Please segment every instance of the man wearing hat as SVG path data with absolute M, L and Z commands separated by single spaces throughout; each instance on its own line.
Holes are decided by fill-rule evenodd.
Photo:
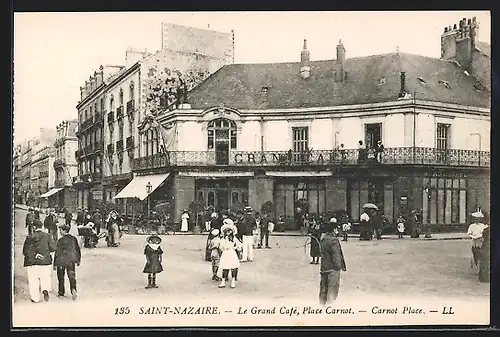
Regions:
M 242 237 L 243 252 L 242 253 L 242 261 L 249 261 L 249 262 L 253 261 L 253 236 L 252 232 L 254 227 L 256 226 L 256 222 L 254 217 L 252 213 L 253 209 L 249 206 L 244 208 L 245 215 L 242 222 L 239 228 L 240 234 Z
M 210 258 L 212 263 L 212 271 L 213 275 L 212 280 L 217 281 L 221 281 L 221 280 L 217 275 L 219 267 L 220 255 L 220 230 L 218 229 L 212 229 L 211 234 L 212 238 L 209 243 Z
M 471 267 L 473 267 L 473 263 L 476 265 L 478 264 L 480 255 L 480 250 L 482 246 L 483 242 L 483 231 L 487 227 L 483 222 L 484 216 L 480 210 L 472 213 L 472 223 L 468 229 L 467 234 L 472 240 L 472 244 L 471 249 L 473 258 L 473 262 L 471 260 Z
M 27 268 L 28 284 L 31 301 L 37 304 L 40 300 L 40 288 L 41 290 L 45 301 L 49 301 L 49 292 L 51 288 L 51 270 L 52 258 L 51 253 L 56 250 L 56 243 L 51 235 L 43 231 L 43 223 L 39 220 L 34 220 L 33 224 L 35 228 L 32 234 L 28 235 L 23 245 L 24 265 Z
M 67 225 L 63 225 L 59 227 L 61 235 L 61 238 L 58 240 L 54 258 L 54 268 L 57 272 L 58 284 L 58 297 L 65 297 L 65 281 L 64 277 L 66 272 L 69 280 L 70 290 L 73 300 L 76 300 L 77 296 L 76 275 L 76 266 L 79 266 L 81 261 L 81 250 L 77 239 L 69 233 L 71 227 Z
M 57 242 L 58 236 L 58 232 L 57 234 L 58 228 L 58 221 L 57 221 L 55 213 L 51 210 L 49 210 L 49 214 L 45 217 L 44 222 L 44 226 L 53 237 L 54 241 Z
M 346 271 L 346 265 L 340 242 L 334 233 L 337 224 L 335 218 L 335 222 L 330 221 L 324 224 L 324 228 L 325 234 L 321 240 L 320 244 L 321 258 L 320 272 L 321 278 L 320 284 L 319 299 L 320 304 L 325 305 L 332 305 L 338 296 L 340 283 L 340 275 L 341 271 Z

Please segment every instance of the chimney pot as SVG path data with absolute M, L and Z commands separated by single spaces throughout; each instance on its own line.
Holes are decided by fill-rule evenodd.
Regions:
M 454 23 L 453 30 L 456 30 L 457 29 L 457 25 L 455 24 Z
M 467 22 L 469 26 L 470 24 L 471 26 L 471 19 L 469 18 Z
M 404 95 L 406 90 L 405 89 L 405 72 L 401 72 L 400 79 L 401 77 L 401 82 L 400 97 L 403 97 Z
M 305 38 L 303 41 L 303 50 L 307 50 L 307 41 Z
M 447 33 L 448 31 L 448 27 L 444 27 L 444 33 Z

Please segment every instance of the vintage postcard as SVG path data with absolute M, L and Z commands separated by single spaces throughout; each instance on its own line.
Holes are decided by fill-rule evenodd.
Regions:
M 400 12 L 184 12 L 14 13 L 14 36 L 13 253 L 12 328 L 62 327 L 357 326 L 489 325 L 490 313 L 490 219 L 491 28 L 489 11 Z

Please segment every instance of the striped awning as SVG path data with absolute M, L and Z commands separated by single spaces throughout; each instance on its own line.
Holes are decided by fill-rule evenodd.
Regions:
M 151 186 L 151 190 L 149 194 L 155 190 L 169 177 L 170 173 L 165 173 L 161 174 L 155 174 L 149 175 L 135 176 L 130 183 L 121 190 L 113 199 L 137 198 L 142 201 L 148 197 L 147 186 L 149 183 Z
M 54 188 L 45 193 L 41 195 L 40 194 L 40 198 L 47 198 L 57 193 L 63 189 L 64 188 Z

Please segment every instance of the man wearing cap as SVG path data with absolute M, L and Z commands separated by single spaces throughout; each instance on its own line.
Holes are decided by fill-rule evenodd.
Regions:
M 58 236 L 58 232 L 57 234 L 58 228 L 56 216 L 52 210 L 50 210 L 48 215 L 45 217 L 44 222 L 44 226 L 53 237 L 54 241 L 57 242 Z
M 41 290 L 45 301 L 49 301 L 49 292 L 51 288 L 51 270 L 52 258 L 51 253 L 56 250 L 56 243 L 51 235 L 43 231 L 43 223 L 39 220 L 34 220 L 34 225 L 35 229 L 32 234 L 28 235 L 23 245 L 24 265 L 27 268 L 28 284 L 31 301 L 37 304 L 40 300 L 40 288 Z
M 249 206 L 244 208 L 245 213 L 246 213 L 241 224 L 240 228 L 238 230 L 242 237 L 243 250 L 242 255 L 242 261 L 253 261 L 253 237 L 252 233 L 253 229 L 256 225 L 255 217 L 252 215 L 253 209 Z
M 340 283 L 340 275 L 341 271 L 346 271 L 346 265 L 340 242 L 333 232 L 337 224 L 335 218 L 335 222 L 330 221 L 326 223 L 324 227 L 325 233 L 320 243 L 321 257 L 320 273 L 321 277 L 320 285 L 319 298 L 320 304 L 325 305 L 327 304 L 332 305 L 338 295 Z
M 77 239 L 69 233 L 71 227 L 67 225 L 63 225 L 59 227 L 61 235 L 61 238 L 58 240 L 54 258 L 54 268 L 57 272 L 58 284 L 58 297 L 65 297 L 65 281 L 64 276 L 67 274 L 70 286 L 70 290 L 73 300 L 77 298 L 76 275 L 75 266 L 79 266 L 81 261 L 81 250 Z
M 483 242 L 483 230 L 487 227 L 482 221 L 484 217 L 481 211 L 477 210 L 479 211 L 472 213 L 472 217 L 473 219 L 471 224 L 468 229 L 467 234 L 472 240 L 472 244 L 471 249 L 473 258 L 473 262 L 476 266 L 478 264 L 480 255 L 480 250 L 482 246 Z M 473 265 L 471 260 L 471 262 L 471 268 Z
M 25 223 L 28 230 L 28 235 L 32 234 L 34 229 L 33 220 L 34 222 L 34 215 L 32 207 L 31 209 L 30 207 L 26 217 Z

